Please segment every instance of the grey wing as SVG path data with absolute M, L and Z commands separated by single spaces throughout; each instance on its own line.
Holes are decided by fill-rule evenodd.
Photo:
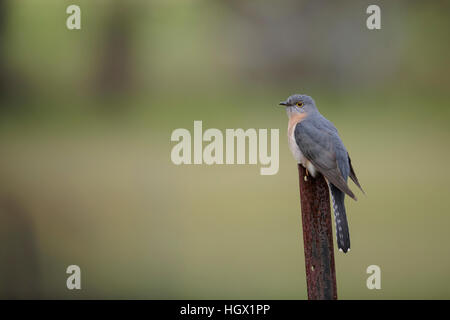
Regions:
M 347 179 L 350 173 L 350 169 L 347 152 L 342 142 L 339 137 L 335 128 L 328 120 L 319 118 L 307 119 L 298 123 L 295 129 L 295 140 L 302 153 L 317 169 L 321 173 L 327 178 L 329 182 L 348 195 L 356 201 L 356 197 L 347 185 Z
M 351 160 L 349 154 L 348 156 L 348 160 L 350 168 L 350 172 L 349 176 L 362 192 L 365 194 L 365 193 L 359 182 L 355 172 L 351 163 Z

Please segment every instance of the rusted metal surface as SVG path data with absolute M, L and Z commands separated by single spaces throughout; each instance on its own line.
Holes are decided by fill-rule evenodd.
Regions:
M 300 193 L 302 217 L 304 246 L 307 289 L 309 300 L 337 300 L 337 292 L 335 266 L 331 216 L 329 192 L 328 186 L 323 176 L 319 172 L 315 179 L 310 175 L 306 176 L 306 170 L 300 163 L 298 166 L 300 186 Z

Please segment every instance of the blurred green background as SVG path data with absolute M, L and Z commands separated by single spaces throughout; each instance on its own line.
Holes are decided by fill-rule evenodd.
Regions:
M 297 169 L 286 142 L 287 116 L 276 104 L 294 92 L 313 95 L 321 112 L 336 125 L 352 157 L 354 167 L 368 196 L 357 191 L 359 201 L 346 200 L 353 250 L 347 255 L 335 252 L 339 299 L 450 299 L 450 197 L 449 103 L 449 1 L 238 1 L 199 0 L 181 1 L 64 1 L 0 0 L 0 298 L 306 299 L 306 290 Z M 179 128 L 193 129 L 193 120 L 203 120 L 203 128 L 280 128 L 280 170 L 276 176 L 260 176 L 259 165 L 175 166 L 170 159 L 172 130 Z M 82 267 L 82 291 L 66 289 L 66 267 L 74 263 Z M 366 289 L 366 268 L 373 263 L 382 267 L 381 291 Z M 70 3 L 81 6 L 82 30 L 66 29 L 66 8 Z M 366 28 L 367 5 L 380 4 L 382 29 L 373 32 Z

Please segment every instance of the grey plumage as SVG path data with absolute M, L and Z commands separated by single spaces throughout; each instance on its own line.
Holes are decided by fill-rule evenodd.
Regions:
M 340 248 L 345 254 L 350 248 L 350 240 L 348 224 L 347 220 L 346 211 L 344 203 L 345 194 L 340 190 L 333 185 L 334 184 L 329 184 L 330 192 L 332 200 L 335 219 L 336 238 L 339 250 Z
M 348 153 L 334 125 L 321 114 L 316 107 L 314 101 L 311 97 L 304 95 L 292 95 L 285 101 L 279 104 L 286 107 L 288 115 L 290 119 L 288 128 L 288 132 L 293 131 L 294 146 L 290 145 L 291 150 L 298 161 L 304 165 L 308 165 L 312 164 L 314 170 L 318 171 L 327 179 L 333 204 L 338 248 L 346 253 L 350 248 L 350 241 L 348 224 L 344 202 L 345 194 L 357 201 L 356 197 L 347 185 L 348 177 L 364 192 L 357 178 Z
M 338 135 L 337 131 L 331 122 L 326 119 L 317 111 L 310 114 L 302 121 L 297 124 L 295 130 L 295 138 L 298 146 L 303 154 L 328 180 L 341 190 L 351 197 L 356 200 L 355 196 L 348 186 L 347 181 L 350 171 L 350 165 L 348 159 L 348 154 L 346 149 Z
M 364 195 L 365 193 L 359 182 L 355 172 L 351 163 L 351 160 L 349 154 L 348 156 L 348 160 L 350 167 L 350 175 L 349 175 L 352 180 L 358 187 L 363 193 Z

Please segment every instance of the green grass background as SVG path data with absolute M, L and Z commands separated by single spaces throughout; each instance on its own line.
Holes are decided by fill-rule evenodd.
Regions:
M 272 81 L 229 71 L 216 60 L 215 42 L 208 32 L 222 15 L 220 8 L 203 2 L 157 4 L 138 22 L 133 35 L 137 85 L 131 93 L 107 99 L 97 99 L 83 80 L 95 64 L 91 47 L 101 38 L 103 7 L 79 1 L 84 8 L 83 32 L 69 33 L 63 28 L 65 4 L 53 1 L 38 5 L 30 1 L 11 4 L 6 36 L 8 65 L 26 75 L 34 89 L 22 100 L 4 100 L 0 121 L 0 298 L 28 298 L 273 299 L 306 299 L 306 290 L 297 169 L 288 148 L 285 136 L 287 116 L 276 104 L 294 92 L 308 93 L 314 97 L 321 112 L 336 125 L 350 153 L 357 175 L 367 194 L 363 195 L 352 185 L 359 198 L 357 202 L 346 200 L 353 249 L 348 255 L 336 252 L 338 295 L 340 299 L 450 299 L 450 221 L 449 118 L 448 43 L 444 40 L 448 24 L 444 4 L 400 4 L 386 14 L 385 30 L 373 39 L 380 46 L 397 18 L 406 26 L 406 39 L 399 36 L 401 57 L 396 74 L 372 82 L 370 71 L 354 83 L 337 81 L 324 85 L 327 72 L 310 81 L 307 76 L 287 81 Z M 260 176 L 258 165 L 175 166 L 170 160 L 172 130 L 179 128 L 193 129 L 193 120 L 203 120 L 203 128 L 280 128 L 280 170 L 276 176 Z M 82 272 L 82 291 L 66 290 L 66 267 L 71 264 L 80 265 Z M 381 290 L 368 290 L 366 268 L 373 264 L 381 266 Z M 373 59 L 361 59 L 361 65 L 376 63 Z M 190 21 L 203 17 L 203 25 Z

